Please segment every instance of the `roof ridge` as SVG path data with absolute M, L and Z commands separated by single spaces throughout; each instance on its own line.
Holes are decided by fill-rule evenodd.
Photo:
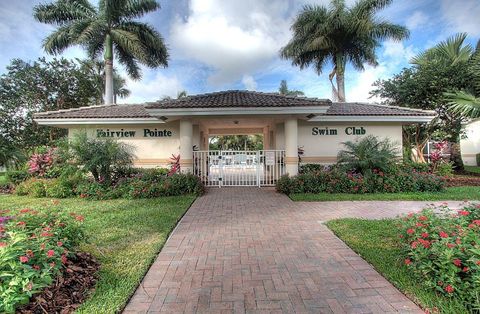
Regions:
M 105 104 L 101 105 L 85 106 L 80 107 L 64 109 L 60 109 L 55 111 L 51 111 L 34 113 L 34 115 L 40 114 L 44 115 L 48 115 L 52 114 L 69 112 L 85 110 L 85 109 L 100 108 L 114 106 L 120 106 L 117 104 Z

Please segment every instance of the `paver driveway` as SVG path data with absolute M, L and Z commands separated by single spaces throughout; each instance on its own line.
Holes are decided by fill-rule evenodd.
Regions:
M 360 216 L 375 218 L 393 215 L 422 207 L 422 203 L 403 202 L 405 206 L 397 206 L 388 211 L 383 210 L 387 203 L 375 202 L 362 209 L 348 203 L 294 203 L 287 197 L 270 190 L 253 188 L 210 189 L 205 196 L 198 198 L 178 225 L 126 308 L 124 313 L 163 312 L 199 312 L 203 313 L 228 312 L 342 313 L 347 312 L 363 313 L 408 312 L 421 312 L 419 308 L 402 294 L 332 233 L 320 222 L 332 218 L 332 210 L 338 209 L 335 215 Z

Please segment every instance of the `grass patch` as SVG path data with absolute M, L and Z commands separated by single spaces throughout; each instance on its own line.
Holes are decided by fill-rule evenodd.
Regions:
M 391 200 L 404 200 L 427 201 L 455 200 L 459 201 L 468 200 L 480 200 L 480 186 L 463 186 L 461 187 L 453 187 L 447 188 L 442 192 L 416 192 L 394 193 L 382 193 L 360 194 L 334 193 L 320 193 L 316 194 L 310 193 L 293 194 L 289 197 L 295 201 L 359 201 L 382 200 L 388 201 Z
M 61 200 L 57 206 L 49 199 L 37 199 L 29 197 L 7 196 L 0 196 L 0 209 L 16 208 L 53 209 L 58 209 L 77 213 L 85 216 L 85 229 L 90 238 L 89 243 L 82 245 L 80 249 L 93 254 L 101 263 L 100 277 L 94 292 L 76 312 L 81 313 L 116 313 L 125 305 L 165 242 L 169 234 L 196 197 L 188 196 L 166 197 L 153 199 L 92 201 L 74 198 Z
M 0 175 L 0 184 L 4 184 L 8 183 L 7 180 L 6 176 L 1 174 Z
M 480 166 L 466 166 L 465 164 L 465 170 L 469 172 L 476 173 L 480 174 Z
M 436 307 L 440 310 L 440 313 L 449 313 L 456 314 L 468 312 L 460 300 L 447 298 L 437 294 L 433 291 L 422 287 L 421 283 L 413 277 L 412 273 L 402 262 L 404 259 L 398 238 L 399 233 L 396 219 L 380 220 L 348 219 L 340 219 L 327 222 L 327 226 L 341 239 L 368 262 L 374 266 L 376 270 L 380 273 L 394 285 L 418 304 L 425 309 L 432 309 Z

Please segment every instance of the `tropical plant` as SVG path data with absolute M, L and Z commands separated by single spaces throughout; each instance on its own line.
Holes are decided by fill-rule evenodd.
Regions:
M 112 174 L 116 171 L 122 171 L 126 168 L 131 167 L 134 158 L 133 147 L 124 143 L 119 142 L 112 139 L 98 139 L 88 137 L 87 132 L 79 132 L 74 137 L 70 145 L 71 148 L 78 164 L 82 166 L 92 174 L 96 182 L 105 183 L 105 185 L 111 185 Z
M 93 76 L 97 79 L 97 85 L 103 95 L 105 89 L 105 69 L 104 71 L 105 63 L 98 60 L 85 60 L 77 59 L 81 66 L 87 71 L 91 72 Z M 114 66 L 113 71 L 114 104 L 118 103 L 117 102 L 117 97 L 124 98 L 128 97 L 131 93 L 126 84 L 126 79 L 121 76 L 118 72 Z
M 280 95 L 291 96 L 303 96 L 304 94 L 305 93 L 299 90 L 289 90 L 286 80 L 281 80 L 279 88 L 279 91 Z
M 356 141 L 349 141 L 341 143 L 346 147 L 338 152 L 337 163 L 346 168 L 353 171 L 364 174 L 370 173 L 376 169 L 378 170 L 385 171 L 398 159 L 397 149 L 396 145 L 387 138 L 380 140 L 371 134 Z
M 333 98 L 345 102 L 345 80 L 344 75 L 347 62 L 351 63 L 356 70 L 364 70 L 364 64 L 377 65 L 377 58 L 375 50 L 380 46 L 380 41 L 387 39 L 402 40 L 409 36 L 409 32 L 405 27 L 391 23 L 376 16 L 379 11 L 391 4 L 393 0 L 361 0 L 351 7 L 347 7 L 344 0 L 332 0 L 329 7 L 314 5 L 306 5 L 297 17 L 292 27 L 293 37 L 287 45 L 281 49 L 281 56 L 286 59 L 290 59 L 294 65 L 304 68 L 313 65 L 319 75 L 328 61 L 333 64 L 333 68 L 329 75 L 329 79 L 332 85 Z M 332 82 L 336 76 L 336 85 Z
M 471 76 L 473 80 L 473 87 L 468 91 L 445 92 L 445 96 L 446 98 L 452 106 L 451 108 L 452 112 L 460 114 L 468 118 L 475 119 L 480 117 L 480 40 L 479 40 L 476 47 L 475 51 L 469 60 L 469 64 L 468 71 Z
M 74 45 L 79 45 L 85 48 L 91 59 L 96 59 L 103 51 L 105 63 L 105 103 L 110 105 L 114 102 L 113 71 L 113 58 L 114 54 L 125 67 L 129 75 L 134 79 L 140 79 L 141 75 L 139 63 L 152 67 L 167 66 L 168 52 L 161 36 L 154 28 L 147 24 L 133 20 L 156 10 L 161 6 L 154 0 L 100 0 L 96 8 L 87 0 L 58 0 L 54 3 L 37 5 L 34 9 L 34 17 L 41 22 L 58 26 L 56 30 L 44 40 L 43 47 L 48 53 L 57 54 Z
M 455 106 L 448 98 L 448 93 L 454 93 L 471 89 L 474 82 L 469 71 L 472 48 L 465 42 L 466 34 L 458 34 L 440 43 L 412 59 L 413 66 L 403 70 L 392 78 L 387 80 L 380 80 L 374 83 L 375 89 L 370 94 L 383 98 L 385 103 L 389 105 L 405 106 L 422 109 L 435 110 L 437 114 L 434 124 L 426 127 L 423 131 L 432 132 L 427 136 L 443 135 L 435 139 L 450 141 L 451 150 L 450 159 L 454 164 L 455 170 L 463 170 L 463 162 L 461 157 L 460 140 L 463 134 L 462 125 L 466 117 L 461 111 L 453 110 Z

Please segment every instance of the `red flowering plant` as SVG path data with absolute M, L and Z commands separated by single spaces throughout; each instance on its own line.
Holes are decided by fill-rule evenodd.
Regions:
M 409 214 L 401 219 L 401 237 L 405 250 L 405 258 L 404 262 L 421 281 L 426 287 L 431 288 L 447 296 L 454 296 L 461 299 L 472 309 L 480 307 L 480 205 L 466 203 L 462 210 L 454 211 L 448 208 L 447 204 L 437 207 L 427 208 L 417 214 Z
M 44 288 L 52 283 L 78 243 L 84 239 L 84 234 L 81 225 L 84 217 L 73 213 L 69 215 L 58 211 L 38 211 L 31 209 L 23 209 L 19 210 L 0 210 L 0 301 L 0 313 L 9 312 L 14 312 L 17 306 L 27 303 L 32 295 L 39 292 Z
M 32 154 L 28 162 L 28 172 L 34 176 L 43 177 L 53 165 L 56 157 L 55 158 L 56 152 L 56 148 L 49 148 L 43 152 L 39 152 Z

